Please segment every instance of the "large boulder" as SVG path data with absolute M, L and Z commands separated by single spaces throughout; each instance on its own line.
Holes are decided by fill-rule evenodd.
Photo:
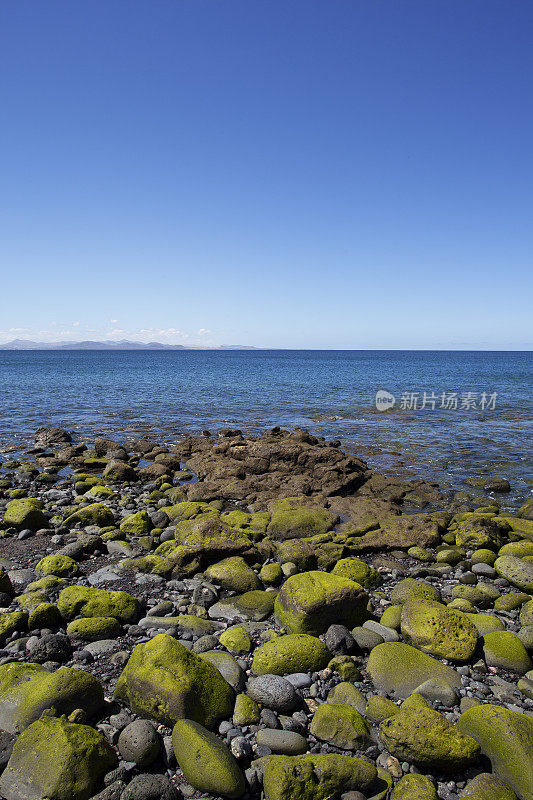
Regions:
M 368 597 L 360 585 L 351 580 L 319 571 L 311 571 L 291 576 L 282 586 L 276 600 L 274 609 L 277 620 L 289 633 L 306 633 L 317 636 L 325 632 L 334 623 L 343 624 L 350 628 L 361 625 L 367 617 L 367 610 Z
M 266 674 L 274 674 L 283 675 L 300 672 L 315 672 L 325 668 L 332 657 L 330 652 L 324 643 L 316 637 L 305 634 L 289 634 L 282 636 L 276 637 L 255 650 L 252 665 L 252 672 L 257 675 Z
M 483 654 L 487 665 L 501 668 L 507 671 L 516 673 L 522 675 L 529 671 L 533 666 L 529 655 L 524 645 L 518 636 L 510 631 L 505 630 L 503 631 L 495 631 L 487 633 L 483 638 Z
M 435 786 L 432 780 L 427 776 L 420 774 L 407 774 L 401 778 L 394 788 L 390 796 L 390 800 L 439 800 Z
M 225 744 L 215 735 L 196 722 L 186 719 L 176 722 L 172 735 L 173 748 L 176 759 L 188 783 L 198 790 L 232 798 L 240 797 L 244 793 L 245 787 L 244 776 L 234 757 Z
M 533 761 L 531 757 L 533 750 L 533 718 L 524 714 L 503 707 L 490 704 L 481 704 L 469 709 L 459 718 L 457 725 L 459 729 L 479 742 L 482 752 L 491 760 L 493 772 L 510 786 L 521 800 L 530 800 L 533 796 Z
M 307 537 L 325 533 L 331 530 L 338 520 L 338 516 L 320 507 L 303 506 L 296 498 L 286 498 L 270 503 L 271 518 L 267 530 L 270 537 L 274 539 L 290 539 Z
M 358 583 L 365 588 L 372 588 L 379 585 L 383 580 L 379 572 L 368 564 L 357 557 L 349 557 L 338 560 L 332 571 L 332 574 L 342 577 L 348 578 Z
M 139 601 L 127 592 L 121 591 L 110 591 L 88 586 L 68 586 L 61 591 L 57 604 L 62 617 L 67 620 L 71 620 L 78 616 L 85 617 L 112 617 L 123 623 L 130 623 L 137 619 L 139 612 Z
M 90 717 L 103 708 L 104 700 L 103 688 L 97 679 L 85 671 L 69 668 L 61 668 L 51 673 L 40 664 L 11 662 L 0 666 L 0 728 L 13 733 L 19 733 L 40 717 L 43 712 L 51 709 L 56 715 L 69 714 L 76 708 L 80 708 Z
M 434 768 L 450 771 L 460 770 L 477 760 L 480 749 L 478 743 L 470 736 L 463 733 L 444 716 L 430 707 L 428 703 L 419 695 L 415 694 L 405 701 L 399 713 L 387 718 L 380 723 L 379 736 L 388 751 L 398 758 L 425 768 Z
M 515 792 L 503 781 L 495 775 L 490 773 L 480 773 L 470 780 L 460 796 L 462 800 L 468 798 L 468 800 L 518 800 Z
M 496 559 L 494 566 L 499 576 L 507 580 L 515 586 L 528 594 L 533 594 L 533 563 L 529 563 L 522 559 L 515 556 L 507 555 L 503 555 Z
M 358 750 L 362 749 L 369 736 L 369 728 L 361 714 L 351 705 L 338 703 L 333 704 L 327 702 L 321 704 L 316 711 L 310 725 L 310 733 L 318 739 L 343 750 Z
M 220 717 L 229 717 L 232 711 L 234 694 L 232 688 L 213 665 L 191 652 L 174 638 L 166 634 L 158 634 L 152 639 L 135 647 L 126 666 L 116 684 L 115 697 L 129 704 L 133 712 L 171 726 L 181 719 L 191 719 L 209 728 L 213 726 Z
M 338 754 L 315 754 L 295 756 L 269 756 L 262 759 L 264 800 L 331 800 L 351 791 L 361 791 L 366 794 L 377 777 L 376 766 L 364 758 Z
M 146 511 L 139 511 L 124 518 L 120 524 L 120 530 L 130 536 L 141 537 L 148 534 L 153 527 L 149 516 Z
M 393 515 L 382 521 L 379 528 L 375 530 L 370 530 L 357 538 L 350 541 L 350 548 L 360 551 L 387 550 L 397 548 L 407 549 L 414 546 L 426 547 L 435 545 L 439 543 L 441 534 L 444 530 L 441 518 L 437 515 L 425 514 L 412 514 L 399 516 Z
M 60 718 L 43 717 L 28 727 L 17 739 L 7 766 L 0 779 L 0 793 L 5 800 L 86 800 L 91 797 L 103 776 L 116 766 L 118 760 L 114 751 L 101 734 L 91 727 L 68 722 L 64 717 Z
M 42 511 L 43 506 L 40 500 L 36 498 L 24 498 L 12 500 L 8 502 L 4 516 L 3 524 L 7 526 L 12 526 L 20 530 L 25 529 L 36 530 L 47 527 L 48 522 Z
M 262 585 L 257 575 L 241 556 L 235 556 L 227 558 L 212 565 L 205 570 L 206 577 L 211 581 L 227 589 L 241 593 L 245 593 L 249 591 L 261 589 Z
M 387 642 L 378 645 L 372 649 L 367 664 L 367 670 L 376 689 L 392 695 L 394 698 L 402 699 L 408 696 L 420 685 L 431 679 L 446 682 L 453 688 L 457 689 L 461 688 L 461 676 L 453 669 L 425 653 L 401 642 Z
M 458 610 L 452 609 L 440 603 L 415 599 L 404 604 L 401 619 L 401 632 L 406 642 L 429 654 L 459 662 L 465 662 L 469 660 L 476 649 L 478 634 L 477 629 L 467 616 Z
M 100 527 L 106 527 L 114 524 L 114 516 L 112 511 L 108 507 L 101 503 L 92 503 L 78 509 L 67 517 L 64 522 L 65 526 L 72 527 L 78 523 L 86 526 L 93 525 Z

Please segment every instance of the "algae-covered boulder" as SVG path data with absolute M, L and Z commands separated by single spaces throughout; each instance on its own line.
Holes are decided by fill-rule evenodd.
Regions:
M 203 651 L 199 654 L 202 659 L 205 659 L 216 668 L 235 691 L 240 691 L 245 683 L 246 675 L 242 668 L 231 654 L 220 650 Z
M 149 516 L 146 511 L 140 511 L 124 518 L 120 524 L 120 530 L 123 532 L 132 536 L 139 537 L 147 535 L 153 527 Z
M 488 517 L 481 517 L 477 515 L 465 515 L 467 519 L 463 519 L 457 526 L 455 533 L 456 546 L 473 549 L 488 548 L 486 549 L 498 550 L 503 544 L 506 533 L 510 530 L 510 526 L 505 522 L 496 521 Z
M 424 548 L 438 544 L 443 527 L 442 522 L 438 515 L 424 514 L 404 514 L 400 516 L 391 515 L 381 520 L 380 527 L 353 538 L 350 543 L 351 548 L 358 551 L 370 551 L 399 548 L 406 549 L 415 546 Z
M 69 714 L 76 708 L 83 709 L 90 717 L 102 708 L 104 701 L 103 688 L 95 677 L 85 671 L 71 668 L 63 668 L 50 672 L 39 664 L 17 662 L 0 665 L 0 728 L 13 733 L 19 733 L 38 718 L 44 711 L 51 709 L 56 715 Z
M 85 525 L 94 525 L 100 527 L 106 527 L 114 524 L 114 516 L 112 511 L 105 505 L 101 503 L 93 503 L 82 507 L 71 514 L 64 521 L 65 526 L 72 527 L 78 523 Z
M 139 615 L 139 601 L 127 592 L 121 591 L 110 591 L 93 587 L 81 586 L 67 586 L 61 592 L 58 599 L 58 609 L 65 620 L 73 620 L 76 616 L 87 617 L 113 617 L 123 623 L 132 623 Z
M 461 612 L 434 601 L 421 601 L 416 599 L 404 603 L 401 621 L 401 631 L 406 642 L 429 654 L 455 661 L 462 662 L 468 661 L 475 651 L 478 635 L 477 629 L 467 616 Z
M 276 755 L 262 759 L 263 777 L 263 789 L 266 800 L 332 800 L 347 792 L 358 791 L 366 793 L 377 777 L 376 766 L 364 758 L 338 754 L 318 754 L 316 755 L 284 756 Z
M 430 707 L 420 695 L 413 695 L 403 705 L 399 713 L 384 720 L 379 727 L 379 735 L 387 750 L 398 758 L 423 767 L 437 768 L 446 771 L 462 769 L 477 760 L 480 749 L 478 743 L 471 737 L 463 733 L 444 716 Z
M 488 666 L 495 666 L 522 675 L 532 668 L 532 662 L 524 645 L 517 635 L 509 631 L 495 631 L 487 634 L 483 637 L 483 655 Z
M 351 580 L 319 571 L 312 571 L 293 575 L 283 584 L 276 599 L 274 610 L 279 623 L 290 633 L 306 633 L 317 636 L 325 632 L 332 623 L 343 624 L 350 628 L 360 625 L 366 620 L 368 597 L 360 585 Z
M 168 634 L 158 634 L 148 642 L 137 645 L 116 684 L 115 697 L 129 704 L 132 710 L 139 715 L 151 718 L 170 726 L 174 725 L 179 719 L 191 719 L 209 728 L 213 726 L 219 718 L 230 716 L 233 705 L 233 690 L 217 669 L 207 661 L 194 654 Z
M 75 575 L 78 570 L 78 565 L 76 561 L 68 556 L 56 554 L 46 556 L 39 561 L 35 567 L 35 571 L 43 575 L 54 575 L 60 577 L 64 576 L 69 577 Z
M 113 617 L 92 617 L 72 620 L 67 626 L 67 633 L 70 637 L 79 639 L 83 641 L 96 641 L 114 638 L 120 633 L 120 626 L 117 620 Z
M 533 796 L 533 761 L 531 757 L 533 750 L 533 718 L 524 714 L 503 707 L 490 704 L 480 704 L 463 713 L 457 723 L 459 729 L 473 738 L 479 743 L 481 750 L 491 761 L 493 772 L 512 788 L 520 800 L 530 800 Z
M 0 615 L 0 641 L 4 640 L 7 637 L 15 630 L 23 630 L 27 627 L 28 621 L 28 615 L 27 611 L 15 611 L 11 612 L 6 612 Z
M 401 778 L 394 788 L 390 796 L 390 800 L 439 800 L 435 785 L 429 777 L 421 774 L 407 774 Z
M 222 632 L 219 638 L 219 642 L 231 653 L 240 655 L 249 653 L 253 647 L 251 638 L 243 626 L 235 626 Z
M 515 556 L 507 555 L 503 555 L 496 559 L 494 566 L 499 576 L 507 580 L 519 589 L 529 594 L 533 594 L 533 564 Z
M 210 566 L 205 570 L 205 574 L 208 579 L 221 586 L 227 589 L 242 593 L 263 588 L 257 575 L 240 555 L 234 557 L 230 557 Z
M 28 621 L 28 630 L 33 630 L 43 628 L 53 628 L 61 624 L 62 618 L 60 613 L 56 605 L 45 601 L 36 606 L 29 614 Z
M 441 601 L 440 591 L 429 583 L 412 578 L 405 578 L 397 583 L 393 588 L 390 599 L 392 604 L 403 604 L 411 600 L 426 601 Z
M 390 694 L 399 699 L 403 699 L 409 695 L 419 686 L 428 680 L 433 679 L 446 682 L 453 688 L 461 688 L 461 677 L 454 669 L 441 663 L 431 656 L 401 642 L 386 642 L 373 648 L 368 659 L 367 670 L 376 689 Z
M 221 600 L 209 608 L 209 616 L 215 619 L 244 619 L 257 621 L 261 621 L 270 616 L 273 610 L 277 592 L 258 590 L 251 590 L 243 594 Z
M 382 578 L 379 572 L 362 560 L 356 557 L 348 557 L 340 560 L 336 563 L 332 571 L 332 574 L 342 577 L 348 578 L 358 583 L 365 588 L 371 588 L 377 586 L 382 582 Z
M 225 744 L 215 735 L 196 722 L 186 719 L 176 721 L 173 729 L 172 738 L 174 753 L 186 780 L 196 789 L 231 798 L 241 797 L 245 790 L 244 776 L 235 759 Z
M 118 759 L 113 749 L 99 732 L 91 727 L 68 722 L 65 718 L 43 717 L 29 726 L 17 739 L 7 766 L 0 779 L 0 794 L 7 800 L 88 800 L 93 794 L 103 776 L 117 765 Z
M 307 537 L 325 533 L 333 529 L 339 517 L 323 508 L 319 507 L 302 506 L 297 498 L 284 498 L 270 504 L 271 517 L 267 530 L 270 537 L 274 539 L 290 539 Z
M 344 704 L 349 705 L 358 710 L 361 714 L 365 713 L 367 702 L 363 694 L 354 684 L 347 681 L 343 681 L 332 687 L 327 696 L 327 700 L 328 704 Z
M 369 735 L 368 725 L 360 713 L 349 704 L 331 704 L 326 702 L 321 704 L 316 711 L 310 724 L 310 733 L 317 738 L 343 750 L 357 750 L 362 749 Z
M 507 784 L 494 774 L 488 773 L 480 773 L 473 778 L 467 785 L 460 796 L 461 799 L 476 800 L 517 800 L 516 794 Z
M 47 527 L 47 520 L 42 511 L 42 502 L 36 498 L 25 498 L 12 500 L 8 502 L 4 516 L 3 522 L 5 526 L 12 526 L 20 530 L 27 529 L 36 530 Z
M 267 674 L 283 675 L 300 672 L 315 672 L 324 668 L 331 658 L 331 653 L 323 642 L 316 637 L 305 634 L 290 634 L 276 637 L 255 650 L 252 665 L 252 672 L 258 675 Z

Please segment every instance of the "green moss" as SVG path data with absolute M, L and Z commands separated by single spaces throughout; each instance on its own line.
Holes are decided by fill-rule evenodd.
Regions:
M 244 628 L 237 626 L 238 627 L 229 628 L 220 635 L 219 639 L 220 643 L 231 653 L 241 655 L 249 653 L 252 648 L 252 642 L 249 635 Z
M 113 513 L 108 507 L 101 503 L 92 503 L 81 508 L 68 516 L 64 522 L 65 526 L 72 527 L 78 523 L 85 525 L 95 525 L 99 527 L 105 527 L 114 524 L 114 517 Z
M 13 631 L 26 629 L 28 621 L 28 613 L 25 611 L 15 611 L 11 612 L 6 612 L 0 615 L 0 640 L 7 638 Z
M 314 754 L 297 756 L 269 756 L 261 760 L 263 771 L 263 787 L 265 800 L 331 800 L 349 791 L 361 791 L 366 794 L 376 779 L 377 771 L 375 766 L 364 758 L 338 754 Z
M 382 577 L 378 571 L 357 557 L 350 557 L 339 560 L 332 571 L 332 574 L 351 579 L 366 588 L 372 588 L 382 583 Z
M 367 724 L 360 713 L 350 705 L 345 704 L 331 704 L 326 702 L 320 705 L 316 711 L 310 724 L 310 733 L 317 738 L 343 750 L 357 750 L 362 748 L 369 735 L 369 729 Z
M 101 484 L 97 484 L 89 488 L 87 492 L 85 493 L 85 497 L 92 498 L 96 500 L 101 499 L 111 499 L 116 497 L 115 492 L 109 486 Z
M 153 526 L 147 511 L 140 511 L 123 519 L 120 525 L 120 530 L 132 536 L 139 537 L 149 534 Z
M 487 633 L 483 638 L 483 652 L 485 660 L 488 666 L 493 666 L 502 668 L 508 671 L 522 675 L 532 668 L 532 662 L 521 640 L 513 632 L 504 630 Z
M 404 606 L 397 604 L 386 607 L 380 619 L 380 623 L 385 626 L 398 631 L 400 630 L 402 610 Z
M 89 617 L 113 617 L 121 622 L 132 622 L 138 617 L 139 609 L 139 601 L 131 595 L 122 591 L 111 591 L 85 586 L 68 586 L 61 591 L 58 601 L 58 607 L 64 619 L 71 620 L 76 616 Z
M 176 758 L 185 778 L 194 788 L 204 792 L 209 792 L 231 798 L 238 798 L 244 793 L 245 787 L 244 777 L 235 759 L 225 744 L 215 735 L 196 722 L 183 719 L 177 721 L 173 729 L 172 738 L 173 747 Z
M 217 669 L 204 659 L 195 655 L 173 638 L 165 634 L 159 634 L 148 642 L 137 645 L 116 684 L 115 697 L 128 703 L 135 713 L 154 719 L 168 725 L 173 725 L 180 719 L 191 719 L 209 727 L 213 726 L 219 718 L 230 716 L 233 705 L 233 691 Z
M 73 620 L 67 626 L 67 634 L 71 637 L 87 641 L 96 641 L 104 639 L 115 638 L 120 632 L 120 625 L 114 617 L 91 617 Z
M 361 674 L 358 668 L 350 657 L 346 655 L 341 655 L 335 657 L 328 662 L 327 667 L 333 671 L 338 673 L 343 681 L 357 681 L 361 679 Z
M 300 506 L 298 498 L 286 498 L 271 503 L 271 518 L 267 530 L 269 535 L 275 538 L 299 538 L 328 532 L 333 529 L 339 517 L 320 507 Z
M 401 642 L 387 642 L 374 647 L 371 652 L 367 664 L 367 670 L 376 689 L 398 698 L 402 698 L 407 696 L 423 683 L 431 679 L 446 681 L 453 688 L 461 688 L 461 679 L 457 672 L 429 655 Z
M 98 680 L 88 673 L 78 669 L 62 668 L 51 673 L 38 664 L 18 663 L 0 665 L 0 727 L 12 733 L 18 733 L 40 717 L 43 712 L 50 708 L 56 716 L 63 714 L 69 715 L 75 708 L 81 708 L 90 717 L 102 708 L 104 701 L 103 689 Z
M 38 498 L 13 499 L 7 505 L 3 521 L 6 526 L 13 526 L 20 530 L 25 529 L 36 530 L 47 527 L 47 520 L 42 511 L 42 503 Z
M 221 515 L 221 520 L 228 524 L 232 528 L 246 532 L 251 538 L 255 539 L 266 533 L 267 527 L 270 520 L 270 514 L 267 512 L 258 512 L 250 513 L 239 510 L 232 510 Z
M 329 692 L 327 698 L 328 704 L 335 704 L 350 705 L 362 714 L 366 711 L 366 700 L 361 691 L 350 682 L 343 681 L 332 688 Z
M 62 621 L 60 613 L 56 605 L 48 602 L 43 602 L 38 605 L 30 612 L 28 620 L 28 627 L 29 631 L 44 628 L 53 628 L 59 625 Z
M 430 654 L 455 661 L 464 662 L 468 661 L 474 653 L 477 644 L 478 632 L 475 626 L 466 615 L 461 612 L 437 602 L 415 600 L 404 603 L 401 621 L 401 632 L 406 642 Z
M 403 604 L 409 600 L 440 601 L 440 592 L 433 586 L 425 582 L 412 578 L 405 578 L 395 585 L 390 597 L 392 604 Z
M 290 633 L 308 633 L 312 635 L 320 635 L 333 623 L 343 624 L 350 628 L 360 624 L 366 619 L 368 597 L 360 585 L 348 579 L 318 571 L 312 571 L 291 576 L 282 586 L 275 602 L 275 614 L 280 624 Z
M 16 602 L 22 609 L 31 610 L 35 608 L 40 604 L 47 601 L 48 597 L 46 591 L 38 591 L 26 592 L 20 595 L 16 598 Z
M 215 563 L 206 569 L 205 574 L 209 580 L 227 589 L 242 593 L 261 588 L 261 583 L 257 575 L 245 561 L 241 556 L 234 556 Z
M 47 575 L 27 585 L 26 590 L 29 591 L 42 591 L 49 592 L 65 584 L 65 579 L 52 575 Z
M 21 734 L 16 741 L 6 769 L 0 779 L 0 791 L 7 800 L 18 800 L 22 798 L 44 798 L 50 800 L 88 800 L 105 774 L 116 766 L 118 760 L 114 751 L 99 732 L 88 726 L 71 723 L 64 719 L 45 718 L 36 721 Z
M 154 574 L 162 576 L 168 575 L 174 568 L 174 563 L 158 554 L 151 553 L 146 555 L 133 558 L 127 558 L 122 560 L 119 564 L 119 569 L 127 571 L 137 572 L 147 574 Z
M 78 565 L 75 560 L 65 555 L 54 554 L 46 556 L 39 561 L 34 570 L 43 575 L 53 575 L 58 577 L 67 576 L 71 577 L 77 573 L 78 569 Z
M 220 516 L 220 512 L 216 509 L 206 503 L 185 501 L 169 507 L 166 506 L 161 509 L 168 515 L 172 522 L 194 519 L 200 516 L 206 518 L 216 518 Z
M 533 594 L 533 564 L 528 563 L 521 558 L 510 555 L 506 555 L 497 557 L 494 566 L 499 576 L 504 578 L 519 589 L 529 594 Z
M 282 570 L 279 564 L 275 562 L 269 562 L 271 563 L 264 564 L 260 572 L 259 577 L 265 585 L 272 586 L 277 586 L 282 582 L 283 576 Z
M 239 727 L 257 724 L 260 720 L 260 710 L 258 704 L 246 694 L 238 694 L 235 701 L 235 705 L 233 715 L 233 723 Z
M 395 786 L 389 800 L 439 800 L 438 795 L 433 782 L 429 777 L 419 774 L 409 774 L 403 776 Z
M 368 720 L 374 724 L 378 724 L 384 720 L 398 713 L 400 709 L 394 702 L 380 695 L 371 695 L 367 700 L 365 715 Z
M 271 641 L 264 644 L 255 650 L 251 669 L 255 675 L 269 674 L 284 675 L 299 672 L 315 672 L 324 668 L 329 662 L 331 655 L 324 643 L 316 637 L 304 634 L 291 634 L 280 636 Z
M 494 774 L 486 773 L 480 773 L 470 780 L 461 795 L 461 799 L 476 800 L 518 800 L 515 792 L 503 781 Z

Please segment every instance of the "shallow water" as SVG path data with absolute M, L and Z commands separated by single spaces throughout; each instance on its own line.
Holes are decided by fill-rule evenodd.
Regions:
M 344 446 L 358 452 L 373 466 L 386 472 L 431 477 L 442 483 L 465 489 L 464 478 L 473 475 L 502 475 L 514 485 L 509 501 L 517 503 L 529 494 L 533 429 L 532 354 L 526 352 L 336 351 L 0 351 L 0 446 L 25 445 L 38 426 L 61 425 L 83 436 L 106 434 L 124 437 L 140 434 L 171 441 L 186 432 L 235 426 L 252 433 L 277 424 L 290 428 L 302 426 L 317 434 L 342 441 Z M 375 396 L 379 388 L 396 395 L 395 407 L 385 412 L 376 410 Z M 458 392 L 457 409 L 442 407 L 450 403 L 451 392 Z M 401 402 L 402 393 L 418 393 L 416 409 L 410 395 Z M 420 408 L 426 391 L 426 408 Z M 475 397 L 462 396 L 470 391 Z

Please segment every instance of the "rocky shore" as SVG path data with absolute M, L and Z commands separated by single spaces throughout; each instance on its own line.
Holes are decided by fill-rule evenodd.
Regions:
M 509 514 L 496 500 L 506 481 L 485 482 L 479 497 L 443 490 L 432 482 L 395 480 L 372 471 L 364 461 L 343 451 L 338 442 L 274 428 L 257 437 L 244 437 L 238 429 L 186 438 L 170 448 L 146 440 L 77 442 L 61 427 L 37 430 L 34 447 L 22 456 L 0 455 L 0 796 L 6 800 L 173 800 L 184 798 L 264 798 L 268 800 L 533 800 L 533 501 Z

